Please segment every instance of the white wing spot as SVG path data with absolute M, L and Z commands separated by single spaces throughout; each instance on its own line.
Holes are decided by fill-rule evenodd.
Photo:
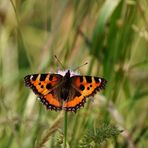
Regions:
M 33 76 L 32 74 L 30 77 L 30 80 L 32 80 Z

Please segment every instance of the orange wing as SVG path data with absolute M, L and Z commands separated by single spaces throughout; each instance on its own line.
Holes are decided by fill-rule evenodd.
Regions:
M 45 105 L 47 109 L 53 110 L 58 111 L 56 110 L 61 110 L 62 109 L 62 105 L 61 101 L 56 98 L 53 93 L 53 92 L 50 93 L 44 96 L 40 96 L 40 100 L 43 104 L 44 105 Z
M 98 91 L 99 91 L 104 88 L 105 88 L 105 85 L 107 81 L 103 78 L 98 77 L 86 76 L 74 76 L 70 79 L 72 79 L 72 86 L 76 91 L 75 96 L 70 100 L 66 102 L 65 102 L 64 106 L 65 110 L 70 111 L 75 111 L 82 106 L 83 106 L 86 101 L 86 97 L 92 96 L 93 95 Z
M 61 104 L 61 103 L 54 95 L 53 91 L 59 84 L 63 77 L 64 76 L 62 76 L 58 74 L 51 74 L 47 73 L 49 74 L 38 74 L 28 75 L 25 77 L 24 78 L 25 84 L 26 86 L 31 88 L 35 94 L 36 94 L 40 97 L 41 101 L 44 105 L 46 105 L 47 108 L 50 109 L 60 110 L 62 105 Z

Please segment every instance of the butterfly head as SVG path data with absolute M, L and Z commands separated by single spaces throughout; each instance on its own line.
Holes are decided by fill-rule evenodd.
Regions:
M 68 70 L 65 74 L 66 79 L 67 78 L 70 78 L 70 70 Z
M 56 73 L 62 75 L 64 78 L 64 76 L 68 76 L 73 77 L 71 76 L 81 75 L 79 73 L 71 70 L 60 70 Z

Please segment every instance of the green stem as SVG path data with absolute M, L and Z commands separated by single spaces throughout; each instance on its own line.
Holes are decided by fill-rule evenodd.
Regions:
M 65 110 L 64 119 L 64 141 L 63 148 L 66 148 L 67 136 L 67 112 Z

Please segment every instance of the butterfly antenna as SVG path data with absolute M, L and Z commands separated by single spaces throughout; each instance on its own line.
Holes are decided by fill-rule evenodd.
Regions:
M 59 64 L 60 64 L 63 69 L 65 69 L 65 68 L 58 58 L 57 57 L 55 54 L 54 56 Z
M 83 66 L 87 65 L 88 63 L 87 62 L 83 64 L 74 69 L 74 71 L 78 69 Z

